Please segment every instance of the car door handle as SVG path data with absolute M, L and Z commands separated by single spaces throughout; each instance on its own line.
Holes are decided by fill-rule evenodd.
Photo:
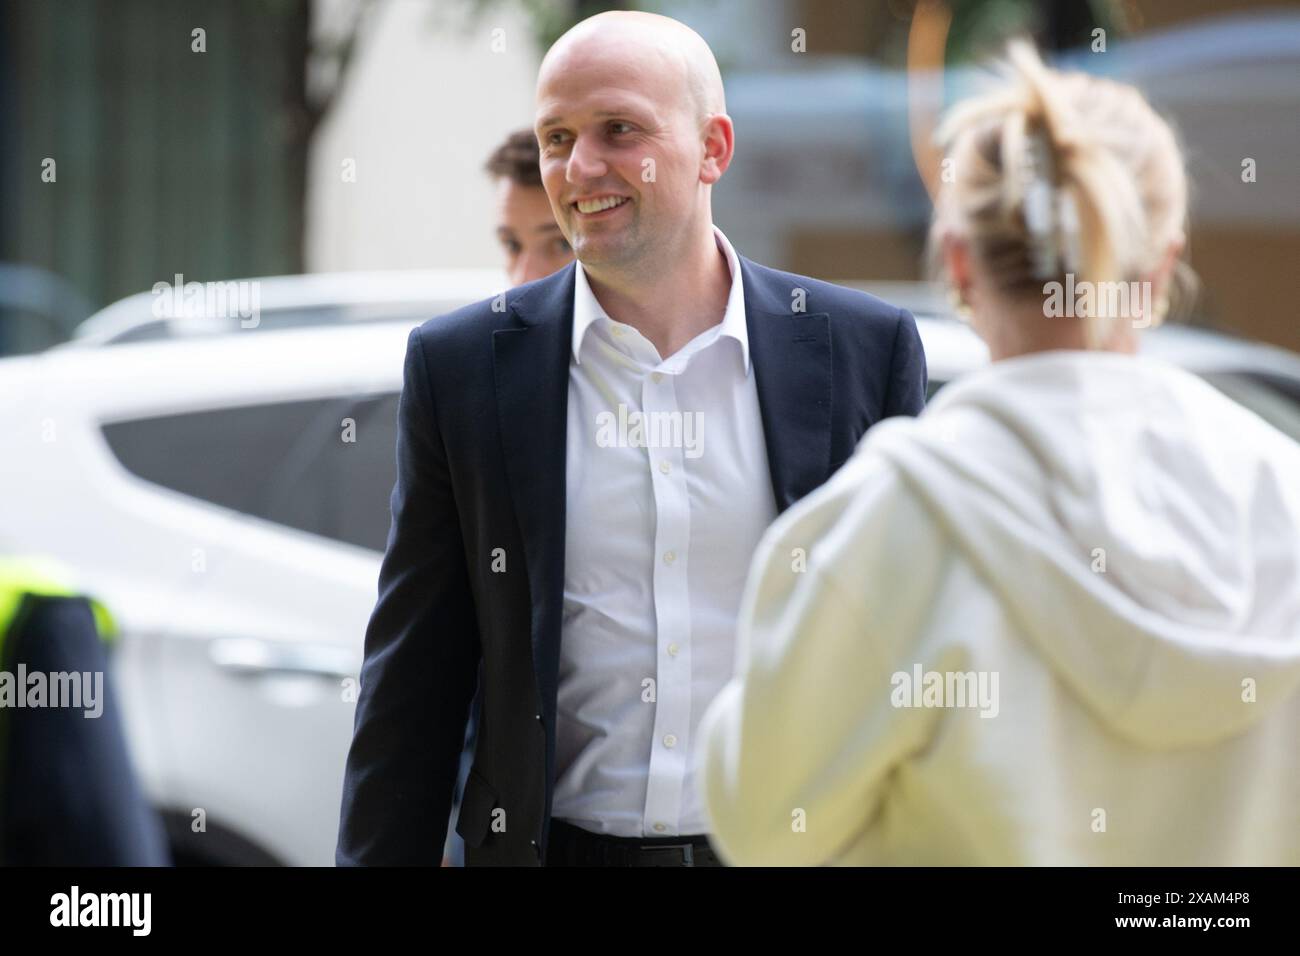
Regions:
M 209 657 L 217 666 L 240 675 L 293 674 L 315 676 L 332 680 L 357 676 L 358 662 L 351 651 L 331 645 L 276 642 L 252 638 L 220 638 L 209 642 Z

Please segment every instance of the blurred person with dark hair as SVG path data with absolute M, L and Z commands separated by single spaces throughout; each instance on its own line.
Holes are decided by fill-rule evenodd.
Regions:
M 113 638 L 116 628 L 106 608 L 73 592 L 66 584 L 67 574 L 49 562 L 0 558 L 0 866 L 164 866 L 170 863 L 162 825 L 137 783 L 127 750 L 116 693 L 109 677 L 105 641 Z M 60 697 L 75 688 L 75 702 Z
M 530 129 L 515 131 L 493 152 L 486 165 L 486 171 L 497 180 L 496 200 L 497 236 L 506 256 L 506 269 L 511 286 L 521 285 L 554 273 L 573 261 L 573 251 L 555 219 L 540 175 L 538 146 L 535 133 Z
M 927 383 L 923 350 L 911 314 L 867 294 L 767 268 L 742 257 L 713 222 L 711 196 L 734 156 L 734 134 L 716 61 L 704 40 L 674 19 L 618 11 L 586 19 L 552 45 L 539 70 L 536 129 L 542 178 L 555 220 L 580 261 L 510 293 L 426 322 L 410 336 L 401 403 L 392 525 L 372 615 L 342 802 L 337 860 L 342 865 L 432 862 L 441 848 L 470 699 L 480 687 L 478 739 L 457 823 L 471 865 L 714 865 L 690 760 L 698 716 L 731 675 L 735 618 L 751 551 L 774 516 L 826 480 L 876 421 L 921 411 Z
M 738 676 L 715 700 L 700 728 L 703 787 L 714 838 L 724 860 L 737 864 L 1258 865 L 1300 861 L 1300 446 L 1193 374 L 1138 354 L 1138 330 L 1161 321 L 1184 239 L 1188 189 L 1176 137 L 1135 88 L 1104 79 L 1049 70 L 1023 42 L 1010 48 L 1010 77 L 996 89 L 957 106 L 938 133 L 955 174 L 938 196 L 932 241 L 961 307 L 988 345 L 994 363 L 947 386 L 917 419 L 895 419 L 872 431 L 838 475 L 773 525 L 756 553 L 740 618 Z M 789 555 L 807 548 L 807 573 L 792 573 Z M 1058 296 L 1072 285 L 1078 292 L 1063 311 Z

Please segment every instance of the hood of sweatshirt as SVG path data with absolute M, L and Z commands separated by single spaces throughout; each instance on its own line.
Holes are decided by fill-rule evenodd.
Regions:
M 870 430 L 862 445 L 886 457 L 999 596 L 1023 632 L 1064 684 L 1113 732 L 1148 748 L 1166 749 L 1202 746 L 1239 734 L 1300 689 L 1300 446 L 1189 372 L 1144 357 L 1058 350 L 1000 361 L 945 388 L 917 420 L 891 419 Z

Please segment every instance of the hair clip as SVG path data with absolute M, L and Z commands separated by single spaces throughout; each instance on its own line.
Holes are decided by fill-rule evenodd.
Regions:
M 1051 279 L 1063 273 L 1072 271 L 1079 260 L 1077 209 L 1072 195 L 1066 189 L 1055 187 L 1055 173 L 1050 146 L 1045 132 L 1041 126 L 1027 132 L 1025 152 L 1022 163 L 1024 182 L 1022 193 L 1022 214 L 1029 237 L 1028 243 L 1034 278 Z

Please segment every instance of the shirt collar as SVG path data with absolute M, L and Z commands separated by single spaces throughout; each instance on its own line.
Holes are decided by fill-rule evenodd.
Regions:
M 746 376 L 751 368 L 743 284 L 738 255 L 722 231 L 714 226 L 715 241 L 726 257 L 732 280 L 719 335 L 732 337 L 740 343 Z M 598 318 L 610 319 L 592 292 L 580 261 L 575 270 L 575 288 L 573 318 L 572 352 L 575 363 L 580 364 L 580 348 L 588 329 Z

